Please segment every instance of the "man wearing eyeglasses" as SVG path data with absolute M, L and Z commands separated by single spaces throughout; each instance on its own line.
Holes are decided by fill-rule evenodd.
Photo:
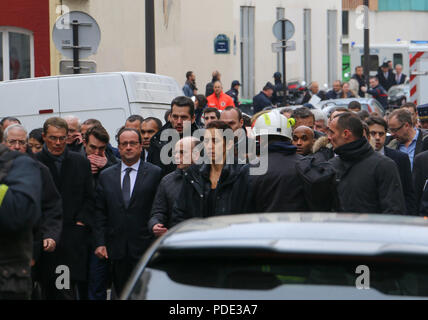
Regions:
M 372 116 L 365 121 L 369 127 L 370 137 L 370 144 L 374 147 L 375 151 L 388 157 L 394 161 L 397 165 L 401 180 L 408 215 L 417 215 L 416 197 L 414 190 L 410 165 L 410 161 L 408 157 L 405 153 L 385 147 L 386 134 L 388 127 L 387 123 L 383 118 Z
M 389 142 L 387 146 L 392 149 L 398 150 L 407 154 L 409 157 L 412 170 L 413 170 L 413 160 L 416 155 L 424 151 L 428 150 L 428 132 L 418 129 L 413 126 L 413 120 L 410 112 L 405 109 L 398 109 L 390 114 L 388 122 L 389 130 L 393 139 Z
M 148 222 L 151 216 L 151 207 L 161 178 L 162 170 L 153 164 L 141 160 L 142 146 L 142 138 L 140 132 L 131 128 L 121 128 L 116 137 L 121 158 L 121 162 L 103 171 L 99 177 L 96 195 L 96 220 L 95 234 L 96 248 L 95 253 L 99 259 L 108 259 L 112 266 L 112 279 L 115 296 L 119 297 L 134 268 L 141 257 L 155 238 L 148 227 Z
M 66 146 L 66 140 L 68 136 L 68 126 L 66 120 L 56 117 L 46 119 L 43 128 L 43 138 L 45 143 L 41 152 L 35 157 L 49 168 L 56 186 L 62 196 L 63 220 L 63 231 L 56 251 L 52 253 L 49 273 L 51 276 L 50 281 L 51 285 L 46 292 L 46 298 L 50 300 L 86 298 L 87 294 L 86 286 L 87 276 L 88 248 L 90 237 L 89 231 L 94 209 L 94 196 L 92 175 L 90 163 L 83 155 L 69 150 Z M 70 283 L 70 288 L 57 288 L 56 283 L 57 278 L 56 267 L 63 265 L 69 269 Z

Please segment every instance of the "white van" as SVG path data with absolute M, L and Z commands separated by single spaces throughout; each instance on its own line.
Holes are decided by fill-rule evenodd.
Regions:
M 91 118 L 100 120 L 111 136 L 111 144 L 116 145 L 114 137 L 119 128 L 125 123 L 127 117 L 133 114 L 139 114 L 145 118 L 150 116 L 158 118 L 164 123 L 164 112 L 170 108 L 170 103 L 175 97 L 183 95 L 183 91 L 172 77 L 153 74 L 129 72 L 114 72 L 112 73 L 96 73 L 80 75 L 68 75 L 25 79 L 0 82 L 0 118 L 7 116 L 16 116 L 29 131 L 35 128 L 42 127 L 45 120 L 50 117 L 57 116 L 75 115 L 82 121 Z

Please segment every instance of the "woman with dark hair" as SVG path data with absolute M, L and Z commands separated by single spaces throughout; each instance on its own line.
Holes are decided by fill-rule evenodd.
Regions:
M 172 226 L 187 219 L 198 217 L 202 218 L 214 216 L 235 214 L 248 213 L 251 207 L 251 189 L 249 181 L 249 165 L 237 164 L 234 163 L 234 135 L 229 125 L 222 121 L 212 121 L 207 126 L 204 136 L 204 164 L 191 166 L 184 174 L 184 183 L 177 201 L 174 206 L 172 214 Z
M 203 95 L 197 95 L 196 94 L 194 104 L 195 102 L 195 121 L 198 127 L 203 127 L 204 125 L 201 120 L 203 113 L 203 112 L 207 105 L 207 100 L 205 96 Z
M 33 130 L 29 133 L 28 148 L 30 148 L 31 149 L 33 154 L 35 154 L 41 151 L 44 143 L 42 136 L 43 128 L 38 128 Z

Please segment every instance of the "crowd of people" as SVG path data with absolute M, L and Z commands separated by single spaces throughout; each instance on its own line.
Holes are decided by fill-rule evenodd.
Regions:
M 116 136 L 117 148 L 113 147 L 109 134 L 98 119 L 79 119 L 73 116 L 49 118 L 38 128 L 29 132 L 16 117 L 5 117 L 0 122 L 0 274 L 0 299 L 75 299 L 106 300 L 108 287 L 113 287 L 113 297 L 119 297 L 136 264 L 154 240 L 187 219 L 243 213 L 324 211 L 331 212 L 425 215 L 428 205 L 427 180 L 428 132 L 421 128 L 416 106 L 410 103 L 386 116 L 361 111 L 361 106 L 356 100 L 346 108 L 336 108 L 327 116 L 320 110 L 308 108 L 261 110 L 251 118 L 243 114 L 238 106 L 239 82 L 232 82 L 231 93 L 223 94 L 219 72 L 213 73 L 213 81 L 207 85 L 207 95 L 198 95 L 193 73 L 189 72 L 184 91 L 193 97 L 180 96 L 175 98 L 165 116 L 165 124 L 158 118 L 132 115 L 119 127 Z M 69 281 L 58 285 L 59 266 L 65 266 L 69 271 Z M 329 179 L 314 179 L 307 172 L 317 173 L 320 166 Z M 173 131 L 179 138 L 162 139 L 163 133 Z M 268 84 L 266 89 L 271 97 L 276 88 Z M 263 167 L 262 172 L 251 171 Z

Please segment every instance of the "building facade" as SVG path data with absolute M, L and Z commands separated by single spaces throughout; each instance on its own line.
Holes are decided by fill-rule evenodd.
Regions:
M 49 0 L 2 0 L 0 3 L 0 80 L 7 80 L 33 77 L 48 76 L 51 74 L 50 63 L 49 4 Z
M 282 54 L 273 52 L 272 44 L 278 41 L 271 30 L 276 19 L 287 18 L 294 24 L 295 32 L 291 40 L 295 42 L 295 49 L 286 53 L 286 80 L 296 79 L 308 82 L 316 80 L 322 84 L 331 85 L 332 81 L 340 77 L 341 69 L 341 57 L 340 46 L 342 19 L 342 0 L 219 0 L 214 3 L 207 0 L 155 0 L 155 43 L 156 73 L 172 76 L 182 85 L 185 80 L 185 73 L 190 70 L 195 72 L 199 93 L 205 93 L 205 84 L 211 80 L 211 73 L 215 70 L 221 71 L 224 90 L 228 89 L 233 79 L 242 82 L 241 96 L 247 99 L 258 93 L 267 81 L 273 81 L 273 72 L 282 71 Z M 11 69 L 1 74 L 4 79 L 18 77 L 60 75 L 60 60 L 70 60 L 61 55 L 52 42 L 52 30 L 58 18 L 68 11 L 82 11 L 93 17 L 101 29 L 101 41 L 96 54 L 84 59 L 96 62 L 96 72 L 125 71 L 146 72 L 146 59 L 145 0 L 41 0 L 36 2 L 31 0 L 3 0 L 0 5 L 0 35 L 12 31 L 9 42 L 16 38 L 14 31 L 21 30 L 29 40 L 17 47 L 19 64 L 12 59 L 12 44 L 5 49 L 5 35 L 2 42 L 3 65 L 15 66 L 15 72 Z M 16 73 L 17 65 L 30 71 Z

